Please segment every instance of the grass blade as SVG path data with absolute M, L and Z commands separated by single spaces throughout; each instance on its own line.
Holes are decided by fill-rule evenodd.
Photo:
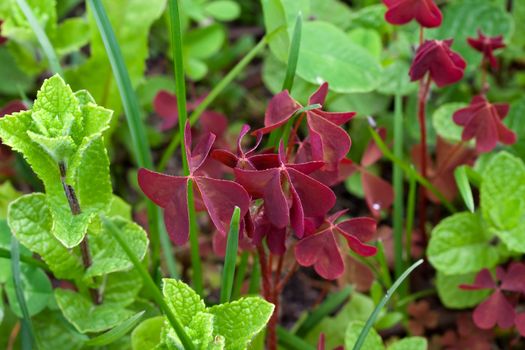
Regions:
M 376 307 L 368 319 L 357 340 L 352 350 L 360 350 L 364 343 L 369 332 L 376 320 L 379 314 L 382 309 L 390 299 L 393 294 L 396 290 L 409 275 L 416 268 L 423 263 L 423 259 L 420 259 L 408 268 L 394 283 L 387 291 L 382 299 Z
M 409 189 L 407 201 L 407 209 L 406 222 L 405 233 L 406 231 L 405 252 L 407 264 L 408 266 L 411 262 L 412 240 L 412 233 L 414 222 L 416 206 L 417 190 L 417 185 L 415 177 L 412 175 L 410 175 L 409 180 Z
M 251 49 L 233 68 L 211 91 L 197 108 L 192 113 L 189 117 L 190 124 L 193 126 L 201 115 L 227 86 L 241 73 L 244 69 L 262 50 L 268 42 L 268 36 L 264 36 L 256 46 Z M 182 135 L 176 134 L 165 150 L 158 165 L 158 170 L 163 172 L 169 160 L 180 144 Z
M 178 118 L 179 132 L 177 136 L 181 138 L 183 137 L 187 119 L 186 94 L 183 53 L 182 45 L 183 41 L 181 26 L 178 0 L 169 0 L 168 2 L 171 34 L 174 71 L 176 86 L 176 93 L 178 113 Z M 190 225 L 190 247 L 192 270 L 192 281 L 194 289 L 199 295 L 203 296 L 203 284 L 202 265 L 199 248 L 198 227 L 196 220 L 193 186 L 191 180 L 188 184 L 188 202 Z M 185 150 L 181 147 L 181 156 L 183 168 L 183 172 L 185 176 L 189 176 L 189 167 Z
M 315 350 L 315 347 L 311 345 L 299 337 L 291 333 L 282 327 L 277 325 L 276 333 L 277 331 L 278 341 L 279 345 L 283 346 L 284 348 L 292 350 Z
M 47 272 L 51 272 L 49 268 L 44 262 L 40 261 L 28 256 L 20 256 L 19 259 L 20 261 L 33 266 L 41 269 Z M 13 259 L 13 255 L 9 250 L 2 248 L 0 248 L 0 258 Z
M 393 184 L 394 192 L 393 217 L 394 254 L 395 268 L 395 274 L 396 278 L 400 276 L 403 271 L 403 210 L 403 171 L 398 163 L 393 163 Z M 403 155 L 403 119 L 402 96 L 398 94 L 395 96 L 394 131 L 393 140 L 394 144 L 393 148 L 393 152 L 397 159 L 402 159 Z
M 295 333 L 299 337 L 304 338 L 307 334 L 327 316 L 339 308 L 343 302 L 345 302 L 352 292 L 352 288 L 349 285 L 342 290 L 332 294 L 326 298 L 326 300 L 310 313 L 304 321 L 300 326 Z
M 87 341 L 84 345 L 91 346 L 102 346 L 110 344 L 120 339 L 136 326 L 140 321 L 145 311 L 141 311 L 110 330 L 98 336 Z
M 240 208 L 235 207 L 231 220 L 230 227 L 227 237 L 227 243 L 225 259 L 222 275 L 220 297 L 220 304 L 230 302 L 234 279 L 238 248 L 240 217 Z
M 27 331 L 28 337 L 22 337 L 22 349 L 32 349 L 33 346 L 38 349 L 38 345 L 36 335 L 35 335 L 31 319 L 23 291 L 23 284 L 21 279 L 20 258 L 20 248 L 19 243 L 15 237 L 11 235 L 11 256 L 12 254 L 11 263 L 13 283 L 17 300 L 23 316 L 22 323 L 22 328 Z
M 462 198 L 467 208 L 473 213 L 475 210 L 475 206 L 472 192 L 466 170 L 466 166 L 464 165 L 455 169 L 454 174 L 455 180 Z
M 191 350 L 195 349 L 193 344 L 184 329 L 175 316 L 172 311 L 164 300 L 162 293 L 153 280 L 146 269 L 141 263 L 139 259 L 135 256 L 133 252 L 122 235 L 121 230 L 112 222 L 105 217 L 101 217 L 102 223 L 106 231 L 110 233 L 115 239 L 124 251 L 140 275 L 144 283 L 144 287 L 150 294 L 156 303 L 165 315 L 181 341 L 185 349 Z
M 63 76 L 63 72 L 59 60 L 53 47 L 43 28 L 40 25 L 32 10 L 28 4 L 26 0 L 16 0 L 17 3 L 27 20 L 32 30 L 35 34 L 40 45 L 49 63 L 49 65 L 53 73 L 57 73 Z
M 241 256 L 241 260 L 237 269 L 237 273 L 235 275 L 234 286 L 232 291 L 231 300 L 235 300 L 239 298 L 241 293 L 241 289 L 245 278 L 248 262 L 249 257 L 249 253 L 248 252 L 244 252 Z
M 383 141 L 377 132 L 373 128 L 369 128 L 370 131 L 374 140 L 384 156 L 394 163 L 399 165 L 400 168 L 404 171 L 406 175 L 410 176 L 414 176 L 417 182 L 418 182 L 432 192 L 440 201 L 447 210 L 452 213 L 456 213 L 458 211 L 451 202 L 447 200 L 439 190 L 431 183 L 420 174 L 409 164 L 400 159 L 393 154 Z
M 121 51 L 101 0 L 88 0 L 87 2 L 92 10 L 108 56 L 117 83 L 131 136 L 134 153 L 139 167 L 153 169 L 153 164 L 145 126 L 142 120 L 137 98 L 134 91 Z M 147 203 L 147 211 L 150 230 L 150 236 L 152 255 L 152 264 L 155 272 L 160 262 L 160 241 L 159 222 L 162 222 L 160 209 L 148 200 Z M 166 260 L 172 260 L 171 265 L 175 264 L 173 255 L 168 254 L 169 249 L 163 246 Z

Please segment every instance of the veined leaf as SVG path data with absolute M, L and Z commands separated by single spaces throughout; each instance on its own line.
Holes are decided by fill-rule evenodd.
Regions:
M 163 292 L 166 302 L 181 324 L 186 325 L 190 323 L 195 315 L 200 312 L 204 312 L 206 308 L 204 302 L 196 292 L 187 285 L 181 281 L 170 279 L 163 279 Z

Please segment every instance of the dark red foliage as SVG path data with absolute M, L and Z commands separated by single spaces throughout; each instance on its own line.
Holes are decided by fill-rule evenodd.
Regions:
M 331 280 L 336 279 L 342 275 L 344 271 L 344 261 L 339 248 L 338 242 L 339 236 L 345 239 L 349 247 L 361 256 L 371 256 L 375 254 L 377 250 L 374 246 L 363 244 L 372 239 L 376 229 L 376 223 L 374 219 L 364 217 L 350 219 L 337 223 L 336 222 L 346 211 L 340 211 L 325 219 L 324 224 L 319 227 L 316 232 L 308 235 L 298 242 L 295 248 L 295 254 L 297 262 L 303 266 L 313 266 L 316 272 L 325 279 Z
M 412 81 L 422 80 L 428 72 L 431 78 L 435 82 L 438 87 L 443 87 L 457 82 L 463 78 L 466 63 L 460 55 L 450 49 L 453 41 L 452 39 L 449 40 L 427 40 L 419 47 L 417 51 L 409 72 Z
M 417 302 L 410 303 L 407 309 L 407 312 L 410 317 L 408 323 L 408 327 L 411 333 L 416 336 L 420 336 L 424 335 L 426 329 L 435 329 L 438 323 L 439 316 L 438 312 L 431 310 L 429 302 L 424 300 Z
M 387 6 L 388 10 L 385 15 L 385 19 L 390 23 L 396 25 L 403 25 L 408 23 L 413 20 L 416 20 L 421 26 L 429 28 L 439 27 L 442 22 L 442 14 L 440 10 L 433 0 L 383 0 L 383 3 Z
M 457 323 L 457 332 L 453 330 L 449 330 L 441 337 L 440 342 L 441 348 L 444 350 L 488 350 L 492 349 L 491 341 L 493 337 L 492 332 L 478 329 L 472 321 L 472 316 L 468 313 L 463 313 L 458 316 L 456 323 Z
M 525 293 L 525 265 L 521 263 L 511 263 L 506 271 L 499 266 L 496 270 L 496 276 L 497 280 L 494 280 L 489 270 L 485 269 L 481 270 L 476 277 L 473 285 L 460 285 L 460 288 L 467 290 L 492 289 L 494 292 L 484 301 L 477 306 L 473 313 L 473 321 L 480 329 L 491 329 L 497 325 L 502 328 L 509 328 L 515 325 L 515 321 L 516 317 L 514 301 L 510 296 L 503 292 Z M 521 320 L 520 316 L 517 320 Z
M 307 120 L 309 134 L 308 139 L 311 149 L 312 160 L 317 161 L 324 161 L 326 166 L 329 170 L 333 170 L 337 168 L 339 162 L 345 158 L 351 146 L 351 141 L 346 131 L 339 126 L 350 120 L 355 114 L 354 112 L 325 112 L 320 108 L 316 108 L 305 112 Z M 265 116 L 264 127 L 255 131 L 254 134 L 260 133 L 265 134 L 270 132 L 287 123 L 302 107 L 302 106 L 289 95 L 288 91 L 283 91 L 272 98 L 266 111 Z M 323 104 L 326 98 L 328 91 L 328 83 L 323 83 L 318 90 L 311 95 L 308 101 L 309 105 Z
M 498 141 L 505 144 L 512 144 L 516 142 L 516 134 L 504 125 L 502 121 L 507 115 L 509 111 L 509 105 L 503 103 L 493 104 L 488 101 L 484 95 L 478 95 L 473 98 L 469 106 L 456 111 L 453 116 L 454 123 L 464 127 L 461 138 L 465 141 L 475 138 L 476 142 L 476 149 L 479 153 L 492 151 L 496 146 Z
M 14 174 L 14 170 L 12 162 L 14 158 L 11 151 L 11 148 L 4 146 L 0 141 L 0 175 L 5 176 L 11 176 Z M 21 101 L 17 100 L 13 100 L 0 109 L 0 118 L 6 115 L 9 115 L 19 111 L 26 110 L 25 104 Z
M 1 34 L 0 37 L 0 45 L 4 44 L 8 39 L 7 38 L 2 36 Z M 1 32 L 2 27 L 3 23 L 3 20 L 0 20 L 0 34 Z
M 194 185 L 197 203 L 202 203 L 202 209 L 207 211 L 214 225 L 220 233 L 225 234 L 235 206 L 241 208 L 241 218 L 247 213 L 249 205 L 249 197 L 244 188 L 235 182 L 211 178 L 199 171 L 208 156 L 215 138 L 214 134 L 210 134 L 199 142 L 193 150 L 191 150 L 191 132 L 189 123 L 187 123 L 184 138 L 186 151 L 190 172 L 190 176 L 172 176 L 151 171 L 143 168 L 139 170 L 138 177 L 139 185 L 144 193 L 156 204 L 164 209 L 164 216 L 167 230 L 173 242 L 178 245 L 186 243 L 189 236 L 189 221 L 187 197 L 188 182 L 191 180 Z M 200 209 L 198 205 L 195 206 Z
M 494 55 L 494 50 L 505 48 L 506 46 L 503 40 L 503 35 L 493 37 L 485 36 L 479 29 L 477 38 L 468 37 L 467 40 L 470 46 L 483 54 L 483 59 L 489 62 L 493 69 L 498 69 L 498 63 Z
M 457 194 L 457 186 L 454 176 L 454 172 L 457 167 L 464 164 L 472 164 L 476 155 L 475 151 L 460 144 L 452 145 L 438 136 L 436 146 L 436 152 L 435 163 L 431 158 L 427 159 L 427 177 L 430 181 L 443 195 L 449 201 L 453 200 Z M 419 155 L 421 154 L 420 148 L 420 144 L 413 146 L 411 153 L 412 159 L 419 171 L 421 171 L 420 159 Z M 426 190 L 426 194 L 429 199 L 437 204 L 441 201 L 430 191 Z
M 371 140 L 362 156 L 361 162 L 361 166 L 354 165 L 350 165 L 350 168 L 361 173 L 361 180 L 366 202 L 369 209 L 375 217 L 379 217 L 382 210 L 387 210 L 392 205 L 394 198 L 394 192 L 391 184 L 368 170 L 367 168 L 373 165 L 382 157 L 382 153 L 374 140 Z M 382 139 L 386 140 L 386 129 L 382 128 L 378 130 L 378 132 Z

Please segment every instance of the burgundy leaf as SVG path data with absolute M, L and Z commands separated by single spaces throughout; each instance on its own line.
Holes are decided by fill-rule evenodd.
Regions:
M 286 90 L 277 94 L 271 99 L 267 109 L 265 113 L 265 118 L 264 123 L 265 127 L 257 130 L 253 133 L 255 134 L 259 133 L 266 134 L 286 123 L 301 107 L 289 94 L 290 93 Z
M 501 279 L 501 284 L 500 288 L 505 291 L 518 292 L 525 293 L 525 265 L 521 263 L 514 262 L 508 267 L 507 271 Z
M 440 87 L 455 83 L 463 78 L 466 63 L 460 55 L 450 49 L 453 41 L 451 38 L 450 40 L 427 40 L 417 50 L 416 55 L 410 69 L 410 73 L 411 81 L 421 80 L 428 72 L 433 81 Z
M 382 210 L 389 208 L 392 204 L 394 199 L 394 193 L 391 184 L 379 177 L 366 170 L 361 170 L 362 184 L 366 202 L 370 210 L 375 217 L 379 217 Z
M 493 69 L 498 69 L 498 63 L 494 55 L 494 50 L 505 48 L 506 46 L 503 39 L 503 35 L 493 37 L 485 36 L 479 29 L 477 38 L 468 37 L 467 40 L 470 46 L 483 54 L 484 60 L 488 61 Z
M 408 23 L 413 20 L 416 20 L 421 26 L 429 28 L 439 27 L 442 22 L 442 14 L 438 7 L 433 0 L 383 0 L 383 3 L 387 6 L 388 10 L 385 15 L 385 19 L 390 23 L 396 25 L 403 25 Z
M 330 188 L 316 180 L 292 168 L 288 168 L 287 171 L 290 181 L 292 184 L 300 199 L 304 212 L 305 216 L 309 217 L 322 216 L 328 212 L 335 204 L 336 198 L 334 193 Z
M 512 327 L 514 323 L 515 313 L 513 306 L 507 299 L 500 290 L 496 290 L 490 297 L 478 305 L 473 313 L 473 318 L 475 325 L 482 329 L 491 329 L 497 325 L 502 328 L 507 328 Z
M 26 106 L 22 101 L 18 100 L 13 100 L 8 103 L 3 107 L 0 110 L 0 117 L 3 117 L 4 115 L 8 115 L 25 110 L 28 108 Z
M 468 290 L 491 289 L 493 289 L 497 288 L 497 285 L 488 269 L 483 269 L 476 275 L 474 283 L 471 285 L 467 285 L 463 284 L 459 286 L 461 289 Z
M 508 115 L 509 107 L 507 104 L 491 104 L 482 94 L 474 97 L 468 107 L 456 111 L 453 117 L 454 122 L 459 125 L 464 127 L 462 135 L 462 139 L 466 141 L 474 138 L 476 141 L 476 148 L 478 152 L 488 152 L 494 149 L 499 141 L 505 144 L 512 144 L 516 142 L 516 134 L 505 126 L 501 121 Z
M 383 155 L 382 151 L 379 148 L 376 142 L 372 139 L 368 144 L 366 149 L 363 154 L 361 161 L 361 166 L 368 167 L 376 163 Z M 387 132 L 386 128 L 380 128 L 376 131 L 384 142 L 386 140 Z
M 326 82 L 322 84 L 321 84 L 319 88 L 310 96 L 308 101 L 309 105 L 318 104 L 322 106 L 325 102 L 329 87 L 327 82 Z
M 525 312 L 520 313 L 516 314 L 514 322 L 516 328 L 522 337 L 525 337 Z

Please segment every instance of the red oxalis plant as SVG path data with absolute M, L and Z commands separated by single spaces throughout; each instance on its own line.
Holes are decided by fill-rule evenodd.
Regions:
M 385 15 L 385 19 L 390 23 L 396 25 L 403 25 L 415 19 L 421 26 L 429 28 L 439 27 L 442 22 L 442 14 L 440 10 L 433 0 L 383 0 L 383 3 L 387 6 L 388 10 Z

